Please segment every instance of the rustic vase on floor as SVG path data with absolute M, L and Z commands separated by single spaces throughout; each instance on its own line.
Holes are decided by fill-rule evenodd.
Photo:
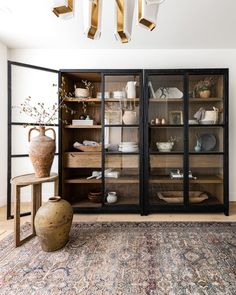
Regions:
M 39 209 L 36 214 L 34 223 L 35 225 L 36 234 L 39 238 L 40 243 L 43 251 L 50 252 L 57 250 L 61 248 L 68 242 L 69 238 L 69 234 L 72 222 L 73 216 L 73 211 L 71 205 L 66 201 L 57 196 L 58 197 L 53 197 L 49 198 L 48 202 L 41 207 Z
M 203 90 L 199 92 L 200 98 L 209 98 L 211 94 L 211 91 L 209 90 Z
M 39 127 L 30 128 L 28 136 L 28 141 L 30 142 L 29 149 L 29 157 L 33 165 L 35 172 L 36 177 L 40 177 L 41 178 L 50 176 L 50 172 L 54 157 L 56 146 L 55 141 L 56 137 L 55 130 L 52 128 L 46 128 L 41 126 Z M 39 132 L 39 135 L 31 139 L 31 134 L 34 130 Z M 45 135 L 45 133 L 50 130 L 53 132 L 53 140 L 52 138 Z

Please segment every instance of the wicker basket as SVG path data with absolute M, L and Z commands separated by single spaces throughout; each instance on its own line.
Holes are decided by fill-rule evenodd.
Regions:
M 102 148 L 102 147 L 101 145 L 97 146 L 87 146 L 81 145 L 77 147 L 76 148 L 84 152 L 101 152 Z

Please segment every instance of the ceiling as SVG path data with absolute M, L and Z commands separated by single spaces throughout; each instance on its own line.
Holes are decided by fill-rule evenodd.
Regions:
M 158 27 L 152 32 L 147 31 L 137 25 L 137 14 L 136 12 L 133 27 L 132 41 L 128 44 L 121 44 L 115 39 L 113 30 L 114 14 L 114 0 L 103 0 L 104 4 L 102 23 L 102 35 L 100 40 L 93 41 L 86 38 L 83 33 L 82 22 L 82 0 L 75 0 L 75 17 L 69 20 L 65 21 L 58 18 L 51 12 L 52 4 L 51 0 L 0 0 L 0 40 L 10 48 L 31 48 L 44 49 L 48 48 L 105 49 L 187 49 L 236 48 L 236 0 L 166 0 L 160 7 L 158 19 Z

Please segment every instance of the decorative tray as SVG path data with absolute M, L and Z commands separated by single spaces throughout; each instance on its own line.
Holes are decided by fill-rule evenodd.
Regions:
M 157 195 L 159 199 L 163 200 L 168 203 L 182 203 L 184 202 L 184 198 L 183 196 L 184 192 L 182 191 L 165 191 L 161 192 L 158 192 Z M 208 194 L 206 192 L 198 191 L 189 191 L 189 199 L 190 203 L 200 203 L 209 198 Z

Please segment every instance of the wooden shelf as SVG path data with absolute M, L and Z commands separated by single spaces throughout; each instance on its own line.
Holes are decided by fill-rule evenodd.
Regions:
M 189 98 L 189 102 L 191 103 L 198 102 L 219 102 L 217 101 L 223 102 L 223 98 L 215 97 L 211 97 L 213 98 Z
M 97 103 L 101 103 L 101 99 L 93 98 L 89 98 L 83 99 L 71 97 L 72 98 L 67 98 L 63 101 L 66 102 L 84 102 L 88 103 L 86 102 L 90 103 L 88 102 Z
M 190 124 L 188 125 L 190 129 L 191 128 L 193 127 L 196 128 L 200 127 L 201 128 L 207 127 L 207 128 L 211 127 L 209 128 L 225 127 L 225 125 L 223 124 Z
M 183 155 L 184 153 L 184 151 L 178 151 L 164 152 L 160 152 L 157 150 L 151 150 L 150 153 L 152 155 Z
M 63 101 L 66 102 L 83 102 L 90 103 L 88 102 L 95 103 L 101 103 L 102 101 L 102 99 L 94 98 L 89 98 L 83 99 L 71 97 L 72 98 L 67 98 Z M 114 98 L 115 99 L 111 98 L 109 98 L 111 99 L 104 99 L 104 102 L 121 102 L 119 101 L 124 102 L 122 101 L 131 102 L 139 102 L 139 98 L 131 98 L 133 99 L 127 98 L 118 99 Z
M 106 207 L 108 207 L 120 205 L 139 205 L 139 197 L 126 197 L 128 198 L 120 197 L 118 195 L 118 200 L 117 202 L 112 204 L 106 203 L 103 205 Z M 75 202 L 72 205 L 72 207 L 76 208 L 98 208 L 103 207 L 102 203 L 94 203 L 92 202 L 88 199 L 83 199 L 83 200 Z
M 223 180 L 221 177 L 214 175 L 200 175 L 202 176 L 198 176 L 197 179 L 189 179 L 189 183 L 194 184 L 223 184 Z M 179 183 L 179 184 L 183 183 L 183 179 L 172 179 L 168 176 L 158 176 L 154 177 L 151 177 L 149 180 L 150 183 L 155 184 L 175 184 Z
M 175 98 L 161 99 L 151 98 L 150 97 L 149 102 L 154 103 L 166 103 L 171 102 L 169 103 L 174 103 L 178 102 L 176 103 L 182 102 L 183 104 L 184 100 L 182 97 L 181 99 Z
M 103 127 L 100 125 L 65 125 L 64 128 L 71 129 L 100 129 Z
M 138 195 L 137 197 L 119 197 L 118 195 L 118 200 L 117 202 L 112 204 L 106 203 L 105 204 L 106 207 L 121 205 L 139 205 L 139 199 Z
M 105 184 L 137 184 L 139 183 L 139 179 L 137 177 L 133 177 L 123 176 L 122 177 L 116 178 L 105 178 Z M 83 178 L 77 178 L 67 179 L 63 182 L 65 183 L 70 184 L 100 184 L 102 183 L 102 179 L 86 179 L 85 177 Z
M 184 101 L 184 99 L 183 98 L 179 99 L 175 98 L 161 99 L 150 98 L 149 101 L 149 102 L 154 103 L 183 103 Z M 223 102 L 223 100 L 222 98 L 214 97 L 210 98 L 189 98 L 189 102 L 191 103 L 200 102 L 219 102 Z
M 104 127 L 119 127 L 124 128 L 122 127 L 127 128 L 139 128 L 139 125 L 137 124 L 125 124 L 127 125 L 123 124 L 105 124 Z
M 184 124 L 175 125 L 171 124 L 167 124 L 157 125 L 153 125 L 149 124 L 149 128 L 179 128 L 184 127 Z
M 89 200 L 89 199 L 83 199 L 83 200 L 72 203 L 72 208 L 78 208 L 76 207 L 85 208 L 98 208 L 102 207 L 102 203 L 94 203 Z

